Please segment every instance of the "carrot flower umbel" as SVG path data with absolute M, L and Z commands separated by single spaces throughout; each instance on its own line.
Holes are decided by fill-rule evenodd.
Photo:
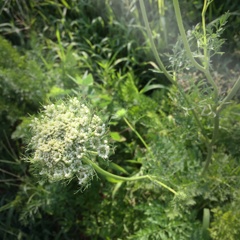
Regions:
M 33 155 L 30 161 L 38 166 L 40 170 L 39 173 L 51 181 L 68 180 L 77 177 L 80 185 L 86 184 L 93 176 L 95 172 L 91 165 L 84 164 L 83 158 L 87 158 L 93 161 L 98 156 L 104 159 L 108 159 L 110 150 L 107 134 L 107 127 L 100 117 L 93 112 L 93 110 L 76 98 L 69 98 L 71 99 L 54 104 L 47 105 L 38 117 L 32 120 L 31 127 L 32 136 L 29 147 L 33 151 Z

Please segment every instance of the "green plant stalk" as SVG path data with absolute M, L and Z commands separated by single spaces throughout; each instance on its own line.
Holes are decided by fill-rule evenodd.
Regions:
M 206 20 L 205 18 L 206 12 L 211 2 L 207 0 L 204 0 L 204 2 L 202 12 L 202 22 L 203 38 L 204 58 L 203 64 L 204 66 L 204 73 L 208 81 L 210 82 L 214 89 L 214 98 L 215 102 L 214 107 L 214 111 L 213 111 L 215 114 L 213 124 L 214 128 L 213 131 L 212 138 L 208 151 L 206 162 L 203 170 L 202 175 L 205 174 L 212 160 L 213 149 L 215 142 L 216 142 L 219 130 L 219 114 L 217 113 L 218 97 L 218 90 L 216 85 L 209 71 L 209 56 L 207 48 L 207 39 L 206 24 Z
M 239 77 L 232 88 L 227 96 L 226 96 L 217 109 L 217 113 L 219 114 L 227 105 L 227 104 L 236 94 L 239 91 L 240 87 L 240 77 Z
M 206 26 L 206 22 L 205 18 L 206 12 L 210 4 L 211 3 L 207 0 L 204 0 L 204 3 L 202 11 L 202 24 L 203 34 L 203 38 L 204 46 L 203 44 L 204 50 L 204 60 L 203 65 L 204 63 L 204 69 L 203 73 L 204 73 L 207 79 L 213 87 L 214 89 L 215 101 L 217 105 L 218 101 L 218 90 L 217 86 L 214 81 L 209 71 L 209 56 L 207 46 L 207 37 Z
M 85 158 L 83 160 L 86 164 L 90 164 L 97 172 L 105 177 L 113 178 L 113 179 L 121 181 L 136 181 L 144 179 L 148 179 L 153 182 L 155 182 L 161 186 L 168 190 L 174 194 L 177 195 L 177 192 L 165 184 L 159 181 L 160 180 L 153 179 L 155 178 L 154 176 L 146 175 L 140 176 L 124 177 L 113 174 L 106 171 L 99 166 L 95 163 L 89 159 Z
M 144 22 L 147 32 L 147 34 L 150 40 L 151 48 L 152 50 L 159 67 L 172 84 L 175 85 L 180 92 L 186 102 L 190 108 L 193 115 L 197 123 L 197 124 L 201 130 L 202 135 L 205 140 L 206 144 L 209 142 L 207 137 L 206 136 L 205 131 L 203 127 L 197 114 L 193 108 L 191 108 L 191 104 L 186 95 L 182 89 L 177 83 L 164 66 L 163 62 L 162 62 L 158 53 L 154 42 L 148 20 L 146 12 L 146 9 L 143 0 L 140 0 L 140 6 L 143 17 Z M 181 19 L 181 15 L 180 13 L 180 17 Z M 183 28 L 183 23 L 182 26 Z M 183 31 L 184 33 L 184 28 Z
M 123 118 L 124 120 L 129 127 L 137 136 L 140 140 L 151 155 L 152 158 L 154 158 L 154 154 L 152 153 L 151 149 L 145 141 L 138 132 L 130 123 L 124 116 Z
M 217 115 L 214 118 L 214 128 L 211 142 L 210 143 L 210 144 L 207 149 L 208 149 L 207 157 L 206 160 L 204 168 L 202 172 L 202 174 L 203 176 L 206 172 L 211 162 L 212 158 L 213 151 L 213 147 L 217 139 L 218 134 L 219 130 L 219 114 L 215 114 Z
M 167 44 L 168 40 L 167 33 L 167 29 L 165 23 L 166 18 L 165 17 L 165 4 L 164 0 L 158 0 L 159 17 L 159 21 L 160 25 L 162 28 L 163 32 L 164 44 Z
M 0 172 L 2 172 L 14 177 L 18 178 L 16 179 L 21 179 L 21 177 L 10 172 L 0 168 Z
M 165 15 L 165 4 L 164 0 L 158 0 L 158 4 L 159 12 L 160 15 Z
M 154 176 L 146 175 L 145 175 L 149 180 L 158 184 L 171 192 L 175 195 L 179 194 L 174 190 L 165 184 L 161 182 L 158 180 L 156 180 Z
M 210 226 L 210 210 L 208 208 L 204 208 L 203 215 L 203 221 L 202 225 L 203 235 L 205 240 L 209 239 L 209 234 L 208 229 Z
M 204 60 L 203 64 L 205 69 L 209 68 L 208 59 L 207 42 L 206 28 L 206 24 L 205 15 L 209 4 L 207 4 L 207 0 L 204 0 L 204 3 L 202 11 L 202 23 L 203 35 L 204 51 Z
M 218 113 L 216 113 L 216 116 L 214 118 L 214 129 L 211 142 L 213 145 L 216 141 L 218 136 L 219 126 L 219 121 L 220 117 Z
M 216 84 L 213 79 L 211 74 L 210 73 L 208 69 L 207 69 L 202 73 L 204 73 L 208 81 L 213 86 L 214 92 L 214 100 L 217 107 L 218 101 L 218 89 Z

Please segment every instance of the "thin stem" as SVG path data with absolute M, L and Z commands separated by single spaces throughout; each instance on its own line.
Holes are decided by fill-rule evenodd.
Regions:
M 214 90 L 214 98 L 216 105 L 218 102 L 218 89 L 216 84 L 213 79 L 211 74 L 210 73 L 208 69 L 203 72 L 205 75 L 209 83 L 213 86 Z
M 217 139 L 218 134 L 219 130 L 219 114 L 216 114 L 215 118 L 214 116 L 214 128 L 211 142 L 209 146 L 208 147 L 208 151 L 206 160 L 204 168 L 202 172 L 202 174 L 203 176 L 206 172 L 212 160 L 213 148 L 214 145 Z
M 146 148 L 151 155 L 152 158 L 155 158 L 154 155 L 151 150 L 147 143 L 145 141 L 138 132 L 130 123 L 125 117 L 123 118 L 126 123 L 129 127 L 137 136 Z
M 155 179 L 154 180 L 154 176 L 147 175 L 145 175 L 149 177 L 148 178 L 150 181 L 155 182 L 165 188 L 171 192 L 176 195 L 178 194 L 176 191 L 169 187 L 165 184 Z
M 95 163 L 89 159 L 88 158 L 84 158 L 83 161 L 84 162 L 87 164 L 89 164 L 100 174 L 106 177 L 108 177 L 112 178 L 116 180 L 125 181 L 134 181 L 148 178 L 145 176 L 125 177 L 116 175 L 109 172 L 103 169 Z
M 212 145 L 213 144 L 216 142 L 218 134 L 219 128 L 219 114 L 216 114 L 215 118 L 214 119 L 214 128 L 211 143 L 212 141 Z
M 203 40 L 204 59 L 203 63 L 204 67 L 204 71 L 203 71 L 207 79 L 214 89 L 214 98 L 215 102 L 214 107 L 214 111 L 212 111 L 216 114 L 214 118 L 213 126 L 214 126 L 212 138 L 210 145 L 208 148 L 208 152 L 206 161 L 202 174 L 203 175 L 205 174 L 212 160 L 213 149 L 215 142 L 216 142 L 219 130 L 219 114 L 217 113 L 218 97 L 218 89 L 209 71 L 209 58 L 207 46 L 207 41 L 206 22 L 205 15 L 207 10 L 210 3 L 210 1 L 206 0 L 204 0 L 204 2 L 202 12 L 202 20 Z
M 214 90 L 215 101 L 217 104 L 218 98 L 218 91 L 217 86 L 214 81 L 209 71 L 209 56 L 207 46 L 207 37 L 206 26 L 206 22 L 205 15 L 210 3 L 208 0 L 204 0 L 204 3 L 202 11 L 202 22 L 203 36 L 203 40 L 204 58 L 204 62 L 203 60 L 204 67 L 204 71 L 203 71 L 207 79 L 212 86 L 213 86 Z
M 205 15 L 208 7 L 207 0 L 204 0 L 204 3 L 202 11 L 202 24 L 203 34 L 203 38 L 204 54 L 204 60 L 203 65 L 204 63 L 204 68 L 207 69 L 209 65 L 208 64 L 208 58 L 207 43 L 206 27 Z
M 158 180 L 156 180 L 154 176 L 146 175 L 140 176 L 124 177 L 113 174 L 103 169 L 95 163 L 92 161 L 86 158 L 83 159 L 83 160 L 86 164 L 90 164 L 98 173 L 106 177 L 108 177 L 112 178 L 116 180 L 125 181 L 136 181 L 144 179 L 149 179 L 149 180 L 158 184 L 165 188 L 176 195 L 177 193 L 176 191 L 169 187 L 165 184 L 161 182 Z
M 10 172 L 0 168 L 0 171 L 9 175 L 15 177 L 19 179 L 21 179 L 19 176 L 14 174 Z
M 212 145 L 211 143 L 210 146 L 208 148 L 206 162 L 204 168 L 202 172 L 202 174 L 203 176 L 206 172 L 211 162 L 213 150 Z
M 227 104 L 236 94 L 240 88 L 240 78 L 239 76 L 238 80 L 237 80 L 229 93 L 224 99 L 221 103 L 219 107 L 217 108 L 217 112 L 218 114 L 225 108 Z

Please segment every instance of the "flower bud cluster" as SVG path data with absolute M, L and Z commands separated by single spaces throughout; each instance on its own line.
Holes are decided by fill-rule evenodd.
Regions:
M 79 184 L 85 184 L 93 176 L 94 172 L 93 168 L 82 161 L 85 157 L 89 159 L 93 160 L 97 155 L 104 159 L 108 158 L 110 148 L 107 140 L 106 127 L 102 120 L 88 107 L 76 98 L 72 98 L 67 101 L 46 106 L 38 118 L 33 119 L 31 124 L 33 136 L 30 143 L 30 146 L 34 151 L 33 157 L 31 161 L 38 164 L 40 166 L 41 170 L 40 174 L 46 176 L 51 181 L 55 181 L 77 177 L 79 181 Z

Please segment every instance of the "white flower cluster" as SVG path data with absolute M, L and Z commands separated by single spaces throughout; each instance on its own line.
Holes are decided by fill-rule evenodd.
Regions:
M 40 165 L 41 170 L 40 174 L 46 176 L 49 180 L 54 181 L 73 178 L 75 175 L 78 179 L 80 184 L 86 183 L 93 176 L 94 172 L 91 166 L 84 164 L 82 160 L 85 157 L 93 160 L 97 155 L 105 159 L 108 158 L 110 148 L 108 142 L 106 134 L 106 127 L 102 120 L 96 115 L 84 104 L 76 98 L 72 98 L 65 102 L 46 106 L 39 118 L 34 118 L 31 125 L 32 127 L 33 136 L 30 143 L 30 147 L 35 151 L 31 161 Z

